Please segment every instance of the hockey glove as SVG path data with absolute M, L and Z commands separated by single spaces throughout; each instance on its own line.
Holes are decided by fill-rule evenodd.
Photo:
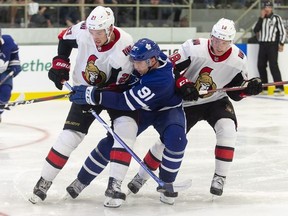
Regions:
M 199 93 L 197 89 L 195 87 L 193 83 L 188 80 L 188 79 L 184 77 L 181 77 L 176 80 L 176 89 L 181 95 L 183 99 L 189 101 L 193 101 L 193 100 L 197 101 L 199 97 Z
M 260 78 L 256 77 L 254 78 L 253 78 L 247 81 L 245 81 L 244 86 L 248 86 L 244 89 L 244 93 L 247 95 L 257 95 L 262 92 L 262 82 Z
M 76 103 L 76 104 L 85 105 L 83 104 L 95 105 L 99 104 L 100 96 L 100 92 L 96 90 L 96 87 L 90 87 L 82 85 L 78 86 L 75 86 L 71 89 L 73 89 L 73 93 L 69 98 L 70 101 Z
M 65 58 L 64 56 L 56 56 L 53 58 L 52 65 L 52 69 L 51 67 L 49 71 L 48 74 L 49 79 L 53 81 L 54 82 L 56 87 L 60 90 L 62 90 L 63 86 L 62 82 L 64 81 L 68 81 L 69 80 L 70 62 L 69 58 Z

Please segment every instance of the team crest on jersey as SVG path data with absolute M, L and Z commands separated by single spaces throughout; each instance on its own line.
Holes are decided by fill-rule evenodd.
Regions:
M 208 67 L 203 67 L 205 68 L 202 68 L 197 79 L 195 83 L 195 87 L 196 87 L 198 91 L 205 90 L 209 90 L 216 89 L 216 87 L 217 87 L 212 78 L 210 75 L 213 69 Z M 209 94 L 202 95 L 199 97 L 204 98 L 209 97 L 214 93 L 207 93 Z
M 95 60 L 96 62 L 97 58 L 95 55 L 91 55 L 88 59 L 85 71 L 82 71 L 82 76 L 83 78 L 89 85 L 96 86 L 100 87 L 104 85 L 106 81 L 106 74 L 102 71 L 100 71 L 98 67 L 95 64 Z

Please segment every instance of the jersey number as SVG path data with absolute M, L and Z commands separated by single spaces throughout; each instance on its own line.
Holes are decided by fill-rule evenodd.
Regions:
M 145 101 L 147 101 L 154 97 L 155 95 L 155 94 L 151 92 L 151 90 L 147 87 L 144 86 L 142 89 L 138 90 L 137 95 L 138 93 L 139 98 L 140 98 Z

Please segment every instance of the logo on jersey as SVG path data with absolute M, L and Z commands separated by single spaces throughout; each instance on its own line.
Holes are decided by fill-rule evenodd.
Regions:
M 205 68 L 202 68 L 197 79 L 195 83 L 195 86 L 198 91 L 205 90 L 209 90 L 216 89 L 216 85 L 213 80 L 209 73 L 211 73 L 213 69 L 208 67 L 203 67 Z M 204 98 L 209 97 L 214 93 L 207 93 L 209 94 L 202 95 L 199 97 Z
M 106 74 L 102 71 L 100 71 L 98 67 L 95 64 L 95 60 L 96 62 L 97 58 L 95 55 L 91 55 L 88 59 L 85 71 L 82 71 L 82 76 L 83 78 L 89 85 L 96 86 L 100 87 L 104 85 L 106 81 Z
M 244 59 L 244 53 L 240 50 L 239 49 L 238 57 L 241 57 L 239 58 Z
M 6 57 L 4 53 L 2 53 L 4 54 L 0 53 L 0 74 L 6 71 L 8 67 L 9 63 L 9 61 L 5 61 L 4 57 L 5 58 Z M 3 59 L 1 59 L 2 57 L 3 55 Z

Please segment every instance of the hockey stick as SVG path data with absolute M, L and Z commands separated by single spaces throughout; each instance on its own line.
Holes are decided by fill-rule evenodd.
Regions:
M 245 86 L 237 86 L 235 87 L 223 88 L 207 90 L 201 90 L 200 89 L 199 94 L 202 95 L 215 92 L 222 92 L 235 91 L 242 90 L 246 88 Z M 288 84 L 288 81 L 281 81 L 279 82 L 275 82 L 262 84 L 262 87 L 274 86 Z
M 46 101 L 48 101 L 62 98 L 69 97 L 71 93 L 70 91 L 69 93 L 57 95 L 45 97 L 39 98 L 28 100 L 26 100 L 18 101 L 6 104 L 5 105 L 4 109 L 8 109 L 9 111 L 9 107 L 13 107 L 14 106 L 30 104 L 35 103 Z
M 161 187 L 161 192 L 169 191 L 170 192 L 177 192 L 182 191 L 189 188 L 192 184 L 190 179 L 186 180 L 186 181 L 173 184 L 171 183 L 166 183 L 164 182 L 155 175 L 145 164 L 129 146 L 121 139 L 105 121 L 93 110 L 91 110 L 92 115 L 98 120 L 101 124 L 113 137 L 117 142 L 122 145 L 122 147 L 126 149 L 127 151 L 136 161 Z M 64 85 L 72 92 L 73 90 L 69 83 L 65 82 L 64 81 Z
M 10 73 L 5 76 L 3 80 L 0 81 L 0 86 L 8 79 L 13 76 L 14 72 L 15 71 L 11 71 Z

